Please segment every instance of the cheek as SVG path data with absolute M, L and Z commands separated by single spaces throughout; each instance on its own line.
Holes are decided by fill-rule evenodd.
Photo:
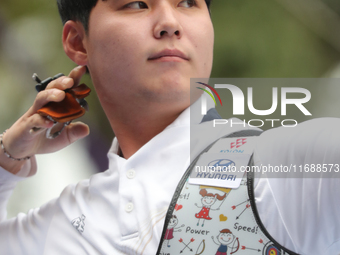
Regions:
M 210 20 L 204 20 L 188 28 L 188 36 L 190 41 L 191 39 L 191 44 L 193 48 L 192 50 L 196 52 L 195 59 L 196 66 L 201 76 L 199 77 L 209 77 L 212 67 L 213 57 L 214 35 L 214 30 L 212 24 Z
M 133 62 L 133 58 L 139 57 L 135 55 L 142 51 L 141 47 L 143 42 L 145 43 L 147 34 L 145 31 L 149 24 L 147 24 L 147 20 L 136 20 L 129 18 L 115 17 L 105 12 L 102 15 L 98 14 L 91 19 L 94 22 L 90 23 L 89 31 L 91 55 L 101 57 L 101 61 L 112 64 L 120 65 L 125 62 Z M 117 59 L 116 64 L 111 62 Z
M 117 31 L 112 30 L 108 31 L 102 30 L 104 31 L 98 31 L 93 33 L 91 42 L 88 53 L 89 55 L 89 61 L 95 65 L 100 65 L 102 66 L 109 65 L 112 67 L 117 68 L 126 61 L 131 54 L 126 54 L 129 50 L 135 48 L 130 46 L 131 40 Z
M 129 24 L 122 25 L 120 21 L 113 23 L 107 23 L 101 28 L 91 30 L 88 52 L 89 69 L 98 77 L 92 77 L 103 82 L 104 77 L 112 81 L 113 79 L 122 82 L 126 82 L 129 76 L 130 80 L 132 74 L 136 75 L 138 73 L 139 67 L 142 64 L 136 60 L 143 60 L 143 41 L 146 41 L 141 37 L 144 35 L 136 35 L 136 28 L 132 29 Z

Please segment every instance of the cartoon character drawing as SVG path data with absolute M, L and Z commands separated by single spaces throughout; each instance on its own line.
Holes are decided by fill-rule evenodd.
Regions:
M 174 238 L 173 233 L 177 231 L 177 232 L 181 232 L 181 227 L 184 227 L 184 224 L 183 224 L 179 227 L 176 228 L 174 227 L 178 225 L 178 220 L 176 216 L 175 215 L 171 215 L 173 216 L 171 217 L 168 225 L 166 231 L 164 238 L 164 240 L 167 240 L 167 247 L 170 247 L 169 241 Z
M 198 206 L 195 202 L 195 204 L 198 208 L 202 208 L 200 212 L 195 214 L 195 217 L 198 218 L 197 226 L 199 226 L 201 219 L 202 221 L 202 225 L 201 225 L 203 228 L 205 220 L 210 220 L 212 219 L 209 215 L 210 210 L 219 210 L 219 208 L 213 209 L 211 207 L 216 201 L 217 200 L 221 201 L 225 199 L 226 197 L 226 193 L 222 196 L 216 193 L 217 194 L 208 193 L 206 189 L 201 189 L 199 193 L 202 197 L 201 201 L 202 205 L 202 207 Z
M 220 232 L 216 239 L 218 240 L 216 242 L 213 235 L 212 238 L 212 239 L 215 244 L 219 245 L 219 247 L 215 255 L 227 255 L 228 249 L 229 247 L 231 251 L 230 254 L 232 254 L 238 251 L 239 247 L 239 243 L 238 238 L 234 235 L 232 233 L 229 229 L 224 229 L 220 231 Z M 238 244 L 237 247 L 234 247 L 234 245 L 237 240 Z M 235 249 L 236 248 L 235 252 L 231 250 Z

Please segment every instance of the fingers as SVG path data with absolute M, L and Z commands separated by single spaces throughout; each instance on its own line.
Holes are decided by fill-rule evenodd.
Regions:
M 69 125 L 66 130 L 69 143 L 72 143 L 82 138 L 83 138 L 90 134 L 88 133 L 90 132 L 89 127 L 85 124 L 81 122 L 77 122 Z
M 63 76 L 49 83 L 46 89 L 38 93 L 32 107 L 20 118 L 13 124 L 6 134 L 6 148 L 14 157 L 21 158 L 25 156 L 32 155 L 39 153 L 44 153 L 53 152 L 61 149 L 81 138 L 86 137 L 89 133 L 89 127 L 82 123 L 75 123 L 68 126 L 65 129 L 56 139 L 50 140 L 45 138 L 45 134 L 46 130 L 53 127 L 54 123 L 36 112 L 49 102 L 60 102 L 65 98 L 65 94 L 64 90 L 78 84 L 81 78 L 86 72 L 86 67 L 82 66 L 74 68 L 70 73 L 69 77 Z
M 65 90 L 71 88 L 74 84 L 74 82 L 72 78 L 66 76 L 62 76 L 55 80 L 54 80 L 47 85 L 46 90 L 53 89 L 53 88 L 61 90 Z
M 65 92 L 61 90 L 55 89 L 47 89 L 49 90 L 45 90 L 38 93 L 34 102 L 33 105 L 29 111 L 29 115 L 31 115 L 35 113 L 45 105 L 49 102 L 58 102 L 62 101 L 65 97 Z
M 69 76 L 74 82 L 74 86 L 80 85 L 79 84 L 82 77 L 86 72 L 86 66 L 79 66 L 70 71 L 68 78 Z
M 16 136 L 20 136 L 19 133 L 22 135 L 26 136 L 28 134 L 34 136 L 41 133 L 54 125 L 54 122 L 44 117 L 37 113 L 29 114 L 28 114 L 31 110 L 32 112 L 32 106 L 31 109 L 24 115 L 15 122 L 9 130 L 13 130 L 12 129 L 16 131 Z
M 44 91 L 39 92 L 33 105 L 33 106 L 29 112 L 29 116 L 33 114 L 42 107 L 49 102 L 59 102 L 63 100 L 65 96 L 64 90 L 68 89 L 79 84 L 81 78 L 86 72 L 86 66 L 78 66 L 71 71 L 68 77 L 66 76 L 61 77 L 49 83 Z
M 82 138 L 86 137 L 89 133 L 89 127 L 85 124 L 81 122 L 75 122 L 77 123 L 72 123 L 65 128 L 61 133 L 59 136 L 52 140 L 46 139 L 43 140 L 44 146 L 41 147 L 45 149 L 43 151 L 39 151 L 36 153 L 48 153 L 60 150 L 61 149 Z
M 74 86 L 77 86 L 79 83 L 82 77 L 86 72 L 86 67 L 84 66 L 79 66 L 75 68 L 69 73 L 69 76 L 63 76 L 51 82 L 47 85 L 46 89 L 50 89 L 54 88 L 62 90 L 68 89 Z
M 43 132 L 47 130 L 46 129 L 50 128 L 54 125 L 53 121 L 51 121 L 42 116 L 38 114 L 34 114 L 29 118 L 29 122 L 27 126 L 27 129 L 30 135 L 34 136 L 38 135 Z

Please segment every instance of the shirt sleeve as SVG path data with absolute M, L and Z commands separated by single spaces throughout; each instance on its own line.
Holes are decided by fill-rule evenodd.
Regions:
M 340 135 L 339 131 L 340 119 L 316 119 L 301 124 L 294 128 L 278 128 L 263 133 L 255 151 L 255 160 L 257 165 L 266 165 L 277 166 L 281 165 L 305 166 L 310 170 L 313 163 L 314 167 L 327 165 L 329 171 L 331 165 L 333 172 L 319 175 L 314 179 L 309 170 L 308 179 L 303 175 L 296 178 L 258 178 L 256 182 L 255 191 L 256 204 L 262 222 L 274 239 L 287 248 L 300 254 L 340 254 L 340 200 L 338 199 L 340 191 L 340 174 L 339 170 L 340 160 Z M 328 253 L 331 249 L 332 253 Z
M 7 204 L 10 197 L 17 183 L 35 174 L 37 168 L 36 161 L 35 157 L 33 157 L 29 160 L 27 160 L 18 173 L 15 175 L 0 167 L 0 222 L 4 221 L 6 219 L 7 215 Z
M 44 254 L 45 245 L 51 223 L 54 216 L 54 210 L 57 206 L 57 200 L 55 199 L 39 208 L 30 210 L 27 214 L 19 213 L 17 217 L 2 221 L 0 224 L 0 248 L 2 254 L 17 254 L 15 255 L 23 254 Z
M 55 200 L 54 200 L 38 209 L 31 210 L 26 214 L 20 213 L 17 217 L 7 220 L 7 209 L 6 209 L 8 201 L 15 187 L 18 182 L 24 180 L 32 175 L 36 173 L 36 164 L 35 157 L 25 163 L 19 172 L 15 175 L 0 167 L 0 249 L 2 254 L 42 254 L 43 245 L 46 235 L 53 213 L 53 208 L 55 205 Z M 23 253 L 23 246 L 25 250 Z

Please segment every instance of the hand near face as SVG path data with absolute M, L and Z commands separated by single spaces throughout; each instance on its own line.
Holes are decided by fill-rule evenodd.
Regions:
M 56 139 L 47 139 L 45 134 L 47 129 L 53 126 L 53 122 L 42 116 L 37 113 L 38 110 L 49 102 L 60 102 L 65 98 L 65 94 L 64 90 L 78 85 L 81 78 L 86 73 L 86 67 L 82 66 L 73 69 L 70 73 L 68 77 L 64 76 L 57 79 L 48 84 L 46 89 L 38 93 L 32 107 L 18 120 L 7 130 L 3 137 L 3 143 L 6 150 L 13 158 L 22 158 L 39 154 L 55 152 L 69 145 L 79 139 L 84 137 L 89 134 L 89 130 L 88 126 L 81 122 L 73 123 L 66 127 L 62 133 Z M 5 156 L 2 149 L 0 152 L 0 166 L 12 173 L 16 174 L 24 163 L 24 161 L 16 161 Z

